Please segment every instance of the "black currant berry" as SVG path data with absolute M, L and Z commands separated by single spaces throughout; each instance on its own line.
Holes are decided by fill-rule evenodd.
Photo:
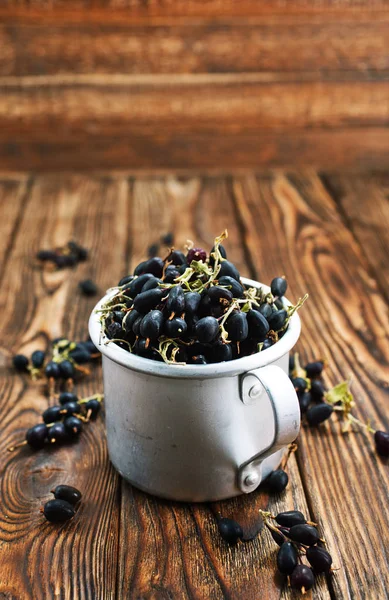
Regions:
M 231 341 L 241 341 L 245 340 L 248 336 L 249 328 L 246 313 L 235 311 L 228 318 L 225 324 L 225 328 L 228 333 L 228 339 Z
M 276 531 L 273 529 L 269 529 L 269 531 L 274 541 L 280 546 L 286 542 L 285 538 L 281 533 Z
M 160 283 L 162 283 L 162 280 L 158 278 L 154 277 L 152 278 L 151 278 L 146 282 L 142 288 L 141 293 L 145 292 L 149 290 L 158 288 Z
M 44 423 L 49 424 L 53 423 L 62 419 L 63 416 L 61 412 L 63 409 L 63 407 L 59 405 L 55 405 L 57 406 L 52 406 L 48 408 L 43 412 L 42 416 Z
M 75 371 L 74 367 L 71 361 L 67 360 L 65 360 L 59 363 L 58 363 L 60 371 L 60 376 L 64 379 L 70 379 L 74 377 Z
M 330 418 L 334 410 L 332 405 L 324 403 L 314 406 L 307 411 L 306 416 L 309 425 L 314 426 L 318 425 L 323 422 Z
M 227 276 L 232 278 L 239 282 L 240 278 L 240 274 L 239 272 L 233 263 L 227 260 L 225 260 L 221 262 L 220 267 L 221 267 L 218 275 L 219 279 L 219 284 L 221 285 L 225 285 L 221 283 L 220 279 Z
M 306 524 L 298 524 L 291 527 L 289 531 L 288 536 L 291 540 L 308 546 L 312 546 L 318 543 L 320 537 L 318 531 L 314 526 Z
M 286 310 L 279 310 L 275 312 L 274 312 L 269 316 L 268 321 L 270 329 L 276 332 L 280 330 L 285 324 L 288 314 Z
M 56 252 L 51 250 L 40 250 L 36 255 L 36 259 L 43 261 L 52 261 L 54 262 L 56 260 L 57 256 Z
M 64 500 L 60 499 L 53 499 L 55 500 L 50 500 L 44 505 L 43 512 L 44 515 L 47 520 L 54 523 L 62 523 L 67 521 L 71 519 L 75 514 L 75 510 L 73 506 L 68 502 Z
M 155 340 L 161 335 L 164 323 L 164 317 L 162 312 L 158 310 L 153 310 L 146 314 L 143 318 L 140 324 L 140 333 L 144 338 L 148 339 Z
M 311 386 L 310 390 L 312 401 L 317 402 L 323 402 L 324 398 L 325 388 L 321 381 L 317 380 L 312 380 L 311 382 Z
M 151 279 L 154 279 L 154 275 L 150 274 L 151 273 L 147 273 L 139 276 L 133 279 L 130 284 L 128 288 L 123 291 L 124 295 L 128 296 L 134 299 L 141 291 L 146 282 Z
M 174 236 L 173 232 L 168 232 L 161 237 L 161 242 L 167 246 L 171 246 L 174 242 Z
M 124 320 L 123 324 L 124 328 L 127 333 L 131 332 L 134 324 L 136 320 L 140 317 L 142 318 L 140 314 L 135 310 L 131 310 L 128 314 Z
M 208 316 L 203 318 L 198 321 L 195 327 L 195 334 L 197 338 L 200 343 L 211 343 L 215 339 L 219 332 L 219 323 L 214 317 Z
M 82 496 L 80 491 L 74 487 L 62 484 L 55 487 L 55 489 L 51 491 L 54 495 L 55 499 L 59 500 L 63 500 L 69 503 L 74 506 L 81 500 Z
M 184 336 L 187 330 L 187 325 L 184 319 L 178 318 L 173 318 L 173 319 L 165 321 L 164 326 L 164 332 L 167 337 L 172 339 L 179 338 Z
M 75 416 L 68 416 L 64 421 L 64 425 L 67 435 L 71 438 L 75 438 L 79 436 L 82 431 L 83 427 L 81 420 Z
M 298 396 L 299 403 L 301 412 L 303 415 L 308 410 L 309 406 L 311 403 L 311 396 L 310 392 L 298 392 L 297 396 Z
M 45 352 L 38 350 L 33 352 L 31 356 L 31 360 L 33 367 L 39 369 L 43 366 L 45 358 Z
M 169 314 L 173 313 L 177 315 L 181 315 L 185 309 L 185 295 L 183 290 L 181 286 L 174 286 L 170 291 L 166 303 L 166 309 Z
M 147 253 L 150 258 L 151 258 L 155 257 L 158 253 L 159 248 L 159 244 L 158 243 L 154 243 L 148 247 Z
M 69 356 L 73 360 L 78 364 L 85 364 L 89 362 L 91 358 L 89 353 L 85 347 L 78 345 L 75 349 L 70 351 Z M 110 325 L 108 329 L 111 327 L 111 331 L 112 337 L 122 335 L 122 330 L 121 325 L 115 322 Z
M 278 524 L 285 527 L 291 527 L 295 525 L 301 524 L 305 524 L 306 520 L 304 516 L 301 512 L 296 510 L 282 512 L 277 515 L 275 519 Z
M 226 303 L 230 303 L 233 299 L 233 295 L 231 291 L 226 288 L 219 286 L 214 286 L 207 289 L 207 294 L 213 303 L 214 302 L 218 303 L 221 302 L 226 301 Z
M 87 402 L 85 404 L 85 408 L 87 412 L 87 415 L 89 412 L 89 418 L 94 421 L 97 417 L 101 409 L 101 402 L 99 402 L 96 398 L 92 398 Z
M 287 288 L 287 282 L 285 278 L 281 277 L 277 277 L 272 280 L 271 285 L 271 292 L 273 296 L 277 297 L 281 297 L 285 295 Z
M 389 433 L 382 431 L 376 431 L 374 435 L 375 444 L 378 455 L 379 454 L 384 457 L 388 457 L 389 455 Z
M 132 275 L 128 275 L 124 277 L 118 282 L 118 287 L 121 287 L 131 282 L 134 278 L 134 276 Z
M 66 392 L 61 392 L 59 396 L 59 402 L 62 406 L 70 402 L 78 402 L 78 398 L 77 395 L 71 392 L 65 391 Z
M 219 342 L 212 346 L 207 353 L 208 360 L 212 363 L 217 363 L 232 360 L 232 351 L 231 344 L 227 344 L 222 342 Z
M 256 307 L 252 307 L 256 310 L 257 310 L 268 320 L 269 318 L 273 313 L 274 312 L 270 304 L 268 303 L 263 303 L 258 308 Z
M 181 276 L 181 272 L 178 267 L 173 266 L 175 265 L 170 265 L 165 269 L 165 274 L 163 280 L 166 283 L 174 283 L 177 278 Z
M 63 422 L 56 422 L 49 428 L 47 436 L 50 443 L 62 443 L 68 441 L 68 433 Z
M 240 525 L 235 521 L 231 519 L 227 518 L 219 518 L 217 523 L 219 532 L 224 541 L 225 541 L 230 545 L 236 545 L 239 540 L 243 538 L 243 531 Z
M 34 449 L 40 449 L 44 447 L 48 434 L 48 429 L 46 424 L 38 424 L 28 429 L 26 433 L 26 440 L 29 446 Z
M 201 295 L 199 293 L 195 292 L 189 292 L 185 294 L 185 313 L 187 314 L 194 315 L 197 311 L 199 307 L 201 299 Z
M 297 589 L 303 592 L 310 590 L 313 586 L 315 581 L 313 572 L 308 566 L 304 565 L 297 565 L 294 570 L 290 577 L 290 584 L 292 588 Z
M 62 411 L 62 415 L 65 417 L 80 413 L 81 409 L 80 404 L 76 402 L 72 401 L 73 402 L 68 402 L 66 403 L 61 407 Z
M 98 288 L 95 282 L 94 283 L 91 279 L 87 279 L 79 282 L 78 286 L 81 292 L 86 296 L 94 296 L 98 293 Z
M 219 275 L 218 282 L 219 286 L 223 286 L 230 290 L 234 298 L 241 298 L 244 293 L 244 289 L 240 282 L 233 277 L 227 275 L 223 276 Z
M 285 490 L 289 480 L 288 474 L 282 469 L 279 469 L 274 471 L 270 474 L 266 480 L 269 491 L 276 493 L 280 493 Z
M 306 391 L 308 385 L 307 380 L 301 377 L 295 377 L 297 378 L 292 378 L 291 380 L 297 393 L 301 393 L 305 391 Z
M 277 557 L 277 567 L 280 572 L 285 575 L 291 575 L 298 563 L 298 555 L 295 546 L 290 542 L 284 542 L 281 546 L 278 552 Z
M 313 379 L 320 376 L 322 373 L 324 366 L 324 361 L 318 361 L 309 363 L 305 366 L 305 370 L 308 378 Z
M 144 315 L 155 308 L 160 302 L 165 292 L 159 288 L 154 288 L 140 293 L 134 300 L 133 307 L 138 313 Z
M 323 548 L 317 546 L 314 546 L 307 548 L 306 557 L 316 573 L 326 573 L 330 572 L 332 564 L 332 558 L 330 554 Z
M 18 354 L 14 356 L 12 360 L 14 368 L 19 372 L 23 372 L 27 371 L 27 368 L 29 364 L 29 360 L 26 356 L 21 354 Z
M 169 255 L 167 260 L 176 266 L 187 265 L 187 260 L 185 255 L 181 251 L 173 250 Z
M 263 341 L 269 331 L 269 325 L 267 320 L 260 311 L 253 310 L 249 310 L 247 314 L 247 320 L 249 328 L 249 336 L 259 341 Z
M 50 378 L 56 379 L 60 378 L 61 375 L 60 370 L 58 363 L 51 361 L 46 365 L 45 370 L 45 374 L 48 379 L 52 379 Z

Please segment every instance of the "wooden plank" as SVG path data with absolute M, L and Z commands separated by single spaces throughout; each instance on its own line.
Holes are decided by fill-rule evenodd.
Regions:
M 295 459 L 291 457 L 288 468 L 292 482 L 283 496 L 270 498 L 263 490 L 251 495 L 211 505 L 190 505 L 157 500 L 122 483 L 121 523 L 126 523 L 126 527 L 121 529 L 117 598 L 195 598 L 199 600 L 230 598 L 234 600 L 257 600 L 259 589 L 261 599 L 292 598 L 293 594 L 282 579 L 274 578 L 276 547 L 264 530 L 252 543 L 232 549 L 222 542 L 216 530 L 214 514 L 218 511 L 241 522 L 247 537 L 255 536 L 261 525 L 257 514 L 260 508 L 276 512 L 296 507 L 308 513 L 303 490 Z M 181 247 L 189 237 L 199 245 L 210 248 L 216 235 L 228 226 L 230 235 L 227 245 L 229 254 L 244 274 L 249 274 L 241 244 L 240 233 L 228 183 L 224 178 L 170 178 L 165 179 L 157 178 L 137 178 L 134 183 L 132 211 L 130 220 L 133 257 L 132 268 L 143 258 L 147 246 L 159 240 L 161 234 L 173 231 L 176 237 L 176 247 Z M 320 578 L 314 592 L 314 599 L 326 599 L 330 597 L 324 578 Z
M 324 84 L 316 81 L 303 81 L 293 75 L 239 74 L 182 75 L 167 75 L 151 76 L 101 75 L 29 77 L 10 77 L 0 79 L 0 123 L 4 131 L 17 137 L 40 131 L 49 140 L 67 131 L 74 135 L 140 135 L 205 134 L 212 135 L 216 133 L 248 135 L 278 128 L 289 129 L 373 127 L 389 125 L 389 81 L 373 82 L 329 81 Z
M 378 72 L 389 69 L 387 48 L 389 39 L 387 22 L 378 18 L 359 22 L 336 21 L 327 12 L 323 12 L 320 22 L 312 22 L 312 15 L 302 15 L 293 21 L 286 15 L 266 17 L 259 22 L 245 21 L 210 22 L 206 21 L 177 24 L 175 18 L 160 24 L 107 24 L 103 17 L 99 23 L 82 22 L 75 24 L 62 19 L 51 22 L 43 17 L 40 21 L 11 27 L 4 22 L 0 27 L 0 75 L 8 76 L 67 74 L 98 74 L 121 73 L 125 74 L 172 73 L 278 72 L 283 71 L 292 72 L 315 71 L 317 80 L 325 78 L 327 71 L 359 71 L 371 80 L 379 76 Z
M 0 541 L 2 560 L 0 579 L 0 595 L 9 598 L 112 599 L 116 583 L 118 543 L 118 478 L 107 458 L 104 427 L 101 420 L 90 426 L 76 445 L 32 453 L 25 449 L 10 455 L 5 448 L 22 437 L 26 429 L 39 420 L 39 416 L 48 404 L 40 383 L 34 385 L 11 371 L 0 375 L 1 396 L 0 415 L 2 424 L 1 461 L 3 500 L 0 510 Z M 95 300 L 79 296 L 76 283 L 87 276 L 94 277 L 103 288 L 122 270 L 125 258 L 128 185 L 124 178 L 113 182 L 105 177 L 57 176 L 36 179 L 23 212 L 19 231 L 7 263 L 2 291 L 4 317 L 0 323 L 1 339 L 7 340 L 7 350 L 2 349 L 2 364 L 14 352 L 21 350 L 29 353 L 38 347 L 45 347 L 48 339 L 62 333 L 81 340 L 87 336 L 87 318 Z M 38 248 L 59 245 L 73 237 L 90 248 L 91 260 L 78 266 L 76 270 L 67 270 L 44 276 L 32 266 L 32 258 Z M 49 491 L 58 483 L 71 483 L 80 488 L 85 496 L 76 518 L 64 528 L 46 524 L 39 512 L 40 505 L 50 497 Z M 76 387 L 81 395 L 99 391 L 102 386 L 100 368 L 95 368 L 94 376 Z
M 355 236 L 372 269 L 374 277 L 379 283 L 383 293 L 389 301 L 389 268 L 387 259 L 389 252 L 389 238 L 388 234 L 389 222 L 389 178 L 386 172 L 369 174 L 363 177 L 359 174 L 353 174 L 353 176 L 346 176 L 339 174 L 323 174 L 323 183 L 337 202 L 347 224 Z
M 335 204 L 314 172 L 307 174 L 292 174 L 288 177 L 281 173 L 262 177 L 252 176 L 237 178 L 232 183 L 242 225 L 245 231 L 246 246 L 259 278 L 267 282 L 274 274 L 285 274 L 290 283 L 289 297 L 294 299 L 306 292 L 311 296 L 302 313 L 303 329 L 299 347 L 304 360 L 327 355 L 330 363 L 328 379 L 333 383 L 352 376 L 352 388 L 357 401 L 356 415 L 365 420 L 371 418 L 376 427 L 389 430 L 387 407 L 388 397 L 389 328 L 387 307 L 375 280 L 369 275 L 367 263 L 360 247 L 344 224 Z M 298 459 L 308 499 L 314 518 L 322 527 L 331 552 L 336 548 L 341 555 L 340 570 L 331 577 L 336 598 L 386 598 L 389 585 L 387 568 L 389 532 L 388 490 L 386 485 L 387 465 L 375 453 L 371 435 L 361 432 L 344 436 L 340 425 L 334 420 L 317 430 L 302 428 Z
M 27 177 L 0 178 L 0 213 L 2 216 L 0 223 L 0 278 L 11 250 L 20 225 L 21 215 L 25 202 L 28 197 L 31 185 L 31 179 Z
M 14 171 L 29 168 L 37 171 L 52 172 L 78 170 L 95 171 L 99 169 L 147 170 L 174 171 L 197 169 L 221 172 L 239 169 L 250 170 L 260 167 L 311 166 L 323 169 L 359 169 L 364 172 L 373 169 L 385 169 L 389 162 L 389 136 L 386 128 L 356 128 L 351 129 L 329 130 L 296 130 L 262 131 L 252 135 L 226 134 L 222 131 L 219 135 L 180 134 L 148 135 L 133 136 L 132 134 L 96 135 L 91 131 L 84 135 L 75 135 L 71 132 L 62 130 L 60 137 L 50 130 L 41 131 L 37 129 L 25 135 L 4 129 L 0 130 L 0 160 L 3 171 Z

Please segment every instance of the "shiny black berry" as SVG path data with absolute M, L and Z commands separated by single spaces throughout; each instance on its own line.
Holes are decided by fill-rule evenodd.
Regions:
M 308 378 L 313 379 L 320 376 L 322 373 L 324 366 L 324 361 L 318 361 L 309 363 L 305 366 L 305 370 Z
M 285 278 L 281 277 L 277 277 L 272 280 L 271 285 L 271 292 L 273 296 L 277 297 L 281 297 L 285 295 L 287 288 L 287 282 Z
M 311 403 L 311 397 L 310 392 L 298 392 L 298 394 L 297 394 L 301 412 L 303 415 L 307 411 Z
M 313 572 L 308 566 L 300 564 L 296 566 L 293 572 L 290 577 L 290 584 L 292 588 L 300 590 L 301 592 L 310 590 L 313 586 L 315 581 Z
M 141 317 L 140 313 L 135 310 L 131 310 L 127 315 L 123 321 L 123 325 L 124 329 L 127 333 L 131 332 L 134 324 L 136 320 L 140 317 Z
M 279 532 L 278 532 L 273 529 L 269 529 L 269 531 L 274 541 L 280 546 L 286 541 L 284 536 Z
M 233 277 L 227 275 L 223 276 L 219 274 L 218 279 L 218 285 L 225 287 L 230 290 L 234 298 L 241 298 L 244 293 L 244 289 L 240 282 Z
M 269 318 L 273 313 L 274 312 L 271 305 L 267 302 L 262 304 L 258 307 L 252 307 L 256 310 L 257 310 L 268 320 Z
M 161 242 L 166 245 L 169 246 L 171 246 L 174 242 L 174 233 L 172 232 L 168 232 L 161 237 Z
M 239 282 L 240 278 L 240 274 L 234 264 L 227 260 L 225 260 L 221 262 L 220 266 L 220 270 L 218 276 L 220 285 L 224 285 L 221 282 L 221 278 L 226 276 L 231 277 L 237 281 Z
M 78 285 L 81 292 L 86 296 L 94 296 L 98 293 L 98 288 L 95 282 L 94 283 L 91 279 L 88 279 L 80 281 Z
M 46 439 L 47 439 L 48 431 L 46 424 L 42 423 L 43 424 L 38 424 L 28 429 L 26 433 L 26 440 L 29 446 L 34 449 L 40 449 L 44 447 Z
M 33 352 L 31 356 L 31 360 L 33 367 L 39 369 L 43 366 L 45 358 L 45 352 L 38 350 Z
M 326 573 L 330 572 L 332 564 L 332 558 L 330 554 L 323 548 L 316 546 L 312 546 L 307 549 L 306 553 L 306 557 L 316 573 Z
M 194 315 L 197 311 L 199 307 L 201 299 L 201 295 L 199 293 L 195 292 L 189 292 L 185 294 L 185 313 L 188 314 Z
M 75 510 L 71 503 L 61 499 L 56 499 L 50 500 L 44 505 L 43 513 L 46 519 L 51 522 L 56 523 L 62 523 L 67 521 L 71 519 L 75 514 Z
M 45 370 L 45 374 L 48 379 L 59 379 L 61 375 L 60 370 L 58 363 L 51 361 L 46 365 Z
M 166 303 L 166 308 L 169 313 L 173 313 L 179 316 L 184 312 L 185 308 L 185 295 L 183 290 L 181 286 L 174 286 L 170 291 Z
M 130 283 L 129 287 L 123 291 L 124 295 L 128 296 L 134 299 L 141 291 L 146 282 L 150 280 L 150 279 L 154 279 L 154 275 L 147 273 L 148 274 L 143 274 L 133 279 Z
M 207 355 L 209 362 L 214 363 L 224 362 L 232 360 L 233 356 L 231 344 L 227 344 L 220 341 L 210 348 Z
M 219 532 L 224 541 L 231 545 L 236 545 L 239 540 L 243 538 L 243 531 L 240 525 L 235 521 L 231 519 L 227 518 L 220 518 L 217 523 Z
M 288 511 L 282 512 L 277 515 L 275 519 L 278 524 L 285 527 L 291 527 L 295 525 L 301 524 L 305 524 L 306 520 L 304 516 L 301 512 L 296 510 L 291 510 L 293 511 Z
M 277 332 L 278 331 L 285 325 L 286 320 L 288 316 L 288 314 L 286 310 L 279 310 L 275 312 L 274 312 L 269 316 L 268 321 L 270 329 Z
M 323 402 L 324 398 L 325 388 L 322 382 L 318 380 L 312 380 L 311 382 L 311 386 L 310 390 L 312 401 L 317 402 Z
M 150 258 L 151 258 L 155 257 L 158 253 L 159 248 L 159 244 L 158 243 L 154 243 L 148 247 L 147 253 Z
M 94 421 L 97 417 L 101 409 L 101 402 L 94 398 L 93 398 L 89 400 L 89 401 L 85 403 L 85 408 L 87 412 L 87 415 L 89 412 L 89 418 Z
M 281 546 L 278 552 L 277 557 L 277 567 L 279 571 L 283 574 L 287 575 L 291 575 L 298 563 L 298 555 L 295 546 L 290 542 L 284 542 Z
M 246 313 L 235 311 L 228 318 L 225 324 L 225 328 L 228 333 L 228 339 L 231 341 L 241 341 L 245 340 L 248 336 L 249 328 Z
M 301 393 L 307 390 L 308 385 L 307 380 L 301 377 L 296 377 L 291 380 L 297 393 Z
M 289 479 L 288 475 L 283 469 L 279 469 L 274 471 L 270 474 L 266 480 L 267 486 L 269 490 L 273 493 L 280 493 L 286 489 Z
M 317 530 L 314 526 L 306 524 L 298 524 L 291 527 L 289 531 L 288 536 L 291 540 L 308 546 L 312 546 L 316 544 L 319 540 L 319 534 Z
M 78 402 L 78 398 L 77 395 L 71 392 L 65 391 L 66 392 L 61 392 L 59 396 L 59 402 L 62 406 L 70 402 Z
M 49 424 L 53 423 L 62 419 L 63 415 L 61 412 L 63 410 L 63 406 L 58 405 L 47 408 L 43 413 L 42 416 L 44 423 Z
M 161 301 L 162 298 L 165 293 L 165 291 L 160 288 L 155 288 L 142 292 L 134 299 L 133 308 L 140 314 L 144 315 L 155 308 Z
M 198 321 L 195 327 L 195 333 L 200 343 L 211 343 L 215 339 L 219 332 L 219 323 L 214 317 L 208 316 L 203 318 Z
M 69 356 L 78 364 L 85 364 L 89 362 L 91 358 L 89 353 L 85 347 L 81 346 L 77 346 L 74 350 L 70 351 Z M 116 322 L 112 322 L 108 328 L 111 338 L 121 337 L 122 333 L 122 329 L 120 324 Z
M 64 379 L 70 379 L 74 377 L 75 372 L 74 365 L 69 360 L 65 360 L 59 363 L 58 363 L 60 371 L 60 376 Z
M 184 319 L 178 318 L 173 318 L 173 319 L 165 321 L 164 326 L 164 332 L 167 337 L 172 339 L 179 338 L 184 336 L 187 330 L 187 325 Z
M 81 409 L 80 404 L 77 402 L 71 401 L 73 402 L 68 402 L 61 406 L 62 414 L 65 417 L 80 413 Z
M 181 271 L 178 269 L 181 267 L 177 267 L 173 265 L 169 265 L 165 270 L 165 274 L 163 279 L 165 283 L 175 283 L 175 280 L 181 275 Z
M 12 360 L 14 368 L 19 372 L 23 372 L 27 371 L 27 368 L 29 364 L 29 360 L 26 356 L 21 354 L 18 354 L 14 356 Z
M 55 499 L 63 500 L 69 503 L 74 506 L 81 500 L 82 496 L 81 492 L 77 488 L 62 484 L 55 487 L 55 489 L 51 491 L 54 495 Z
M 217 303 L 225 301 L 226 304 L 230 303 L 233 299 L 233 295 L 231 291 L 226 288 L 219 286 L 212 286 L 207 290 L 207 294 L 212 301 Z
M 66 433 L 70 438 L 75 438 L 79 436 L 82 431 L 83 427 L 81 420 L 75 416 L 68 416 L 64 421 L 64 425 Z
M 140 324 L 140 333 L 143 337 L 147 339 L 156 340 L 161 334 L 163 329 L 164 321 L 164 317 L 162 312 L 158 310 L 153 310 L 146 314 L 143 318 Z
M 134 276 L 132 275 L 128 275 L 124 277 L 118 282 L 118 287 L 124 286 L 125 285 L 131 282 L 134 278 Z
M 249 336 L 259 341 L 260 342 L 264 340 L 266 336 L 269 331 L 269 325 L 267 320 L 264 315 L 260 312 L 255 310 L 249 310 L 247 314 L 247 319 L 249 330 Z
M 309 425 L 314 426 L 318 425 L 323 422 L 330 418 L 334 410 L 332 405 L 324 403 L 321 403 L 311 408 L 307 411 L 306 416 Z
M 388 457 L 389 455 L 389 433 L 382 431 L 376 431 L 374 435 L 374 439 L 377 453 L 384 457 Z
M 149 290 L 158 288 L 160 283 L 162 283 L 162 280 L 158 278 L 154 277 L 152 278 L 151 278 L 146 282 L 142 288 L 141 293 L 142 293 Z
M 63 422 L 57 422 L 49 428 L 47 436 L 50 443 L 55 443 L 53 442 L 60 443 L 66 442 L 69 438 L 68 433 Z
M 173 250 L 169 255 L 167 260 L 176 266 L 186 265 L 187 263 L 187 259 L 185 255 L 181 251 Z

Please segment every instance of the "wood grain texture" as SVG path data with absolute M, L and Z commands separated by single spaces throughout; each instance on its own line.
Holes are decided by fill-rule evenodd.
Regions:
M 285 274 L 291 283 L 289 296 L 295 298 L 308 291 L 310 298 L 303 312 L 303 333 L 299 346 L 305 360 L 326 355 L 330 362 L 329 380 L 332 384 L 352 376 L 352 388 L 357 401 L 356 414 L 365 421 L 371 417 L 377 428 L 388 429 L 388 366 L 389 352 L 388 335 L 389 327 L 387 306 L 375 281 L 371 276 L 363 253 L 337 211 L 336 205 L 315 173 L 238 178 L 232 184 L 248 248 L 258 277 L 266 281 L 276 273 Z M 341 426 L 335 421 L 316 430 L 302 428 L 298 458 L 309 503 L 315 520 L 322 525 L 330 548 L 337 548 L 341 556 L 340 570 L 332 579 L 335 596 L 341 598 L 387 598 L 388 523 L 387 461 L 380 460 L 375 453 L 371 436 L 362 432 L 341 435 Z
M 295 72 L 314 71 L 318 80 L 327 78 L 332 70 L 347 77 L 347 71 L 354 71 L 354 77 L 379 78 L 382 72 L 389 69 L 388 44 L 389 40 L 388 23 L 377 19 L 353 22 L 336 21 L 328 12 L 323 12 L 320 21 L 312 22 L 312 15 L 300 15 L 298 19 L 283 15 L 276 18 L 272 15 L 259 20 L 213 22 L 205 21 L 177 24 L 176 18 L 153 24 L 148 23 L 108 24 L 103 17 L 98 23 L 83 22 L 74 24 L 71 19 L 48 21 L 44 17 L 38 22 L 0 25 L 0 76 L 20 76 L 70 74 L 156 74 L 250 72 Z
M 0 517 L 1 559 L 0 590 L 3 597 L 19 599 L 34 598 L 82 599 L 111 598 L 115 587 L 118 545 L 118 518 L 117 489 L 118 479 L 107 458 L 104 427 L 101 421 L 88 428 L 77 445 L 33 453 L 23 450 L 10 455 L 5 448 L 22 437 L 26 429 L 39 420 L 39 414 L 49 405 L 39 384 L 32 385 L 23 377 L 3 368 L 0 376 L 2 436 L 1 440 L 2 502 Z M 19 350 L 29 352 L 38 347 L 46 347 L 47 339 L 63 333 L 82 340 L 87 334 L 87 320 L 93 301 L 80 297 L 77 291 L 77 282 L 88 275 L 95 277 L 104 287 L 123 259 L 120 248 L 110 243 L 112 237 L 124 242 L 126 231 L 120 214 L 125 214 L 126 197 L 122 193 L 127 183 L 72 177 L 67 179 L 55 178 L 34 181 L 28 200 L 22 210 L 20 226 L 6 265 L 2 298 L 4 314 L 8 317 L 1 322 L 2 360 Z M 82 241 L 96 254 L 99 248 L 100 260 L 80 265 L 77 270 L 42 276 L 32 265 L 32 257 L 39 248 L 59 245 L 72 237 Z M 42 502 L 49 498 L 49 492 L 57 483 L 71 483 L 80 488 L 85 498 L 75 519 L 65 528 L 52 527 L 45 522 L 39 512 Z M 93 378 L 78 387 L 79 394 L 92 393 L 101 389 L 101 376 L 98 368 Z M 10 193 L 9 202 L 14 200 Z
M 369 263 L 384 295 L 389 301 L 389 270 L 387 258 L 389 253 L 389 238 L 388 234 L 389 220 L 389 178 L 387 173 L 380 172 L 361 177 L 358 173 L 352 177 L 344 177 L 340 174 L 322 174 L 323 181 L 330 194 L 335 198 L 346 223 L 352 231 Z

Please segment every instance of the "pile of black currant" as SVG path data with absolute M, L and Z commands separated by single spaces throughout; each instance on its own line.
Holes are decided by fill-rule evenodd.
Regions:
M 52 250 L 41 250 L 37 253 L 36 257 L 39 262 L 51 269 L 61 269 L 75 266 L 80 262 L 87 260 L 88 256 L 88 250 L 74 241 L 69 241 L 65 246 L 56 248 Z
M 323 370 L 326 364 L 324 360 L 318 360 L 308 363 L 303 369 L 300 364 L 298 352 L 290 360 L 289 366 L 291 379 L 294 385 L 299 400 L 301 412 L 309 426 L 318 426 L 336 413 L 345 421 L 343 429 L 344 434 L 350 430 L 351 425 L 363 428 L 374 435 L 375 447 L 378 454 L 384 457 L 389 457 L 389 433 L 373 429 L 369 423 L 364 423 L 350 412 L 355 405 L 354 398 L 350 390 L 350 381 L 343 381 L 327 391 L 322 379 Z
M 50 358 L 44 351 L 38 350 L 34 351 L 29 359 L 25 354 L 18 354 L 13 357 L 13 366 L 17 371 L 29 373 L 34 380 L 45 376 L 48 381 L 50 395 L 52 395 L 56 383 L 65 385 L 67 389 L 71 389 L 73 385 L 74 380 L 83 375 L 89 374 L 89 370 L 85 366 L 85 364 L 100 358 L 101 355 L 90 339 L 80 342 L 73 342 L 65 338 L 58 338 L 52 341 L 52 350 Z
M 74 487 L 62 484 L 57 486 L 52 492 L 54 495 L 54 499 L 50 500 L 41 508 L 41 512 L 49 522 L 56 523 L 63 523 L 73 518 L 75 514 L 82 496 L 81 492 Z
M 59 404 L 49 407 L 43 412 L 42 417 L 43 422 L 35 425 L 28 429 L 22 442 L 15 444 L 7 449 L 11 452 L 27 444 L 31 449 L 38 450 L 44 447 L 48 444 L 63 444 L 76 441 L 79 437 L 83 429 L 83 424 L 96 419 L 100 411 L 103 398 L 103 394 L 98 394 L 80 399 L 72 392 L 64 391 L 59 396 Z
M 227 231 L 217 238 L 209 255 L 201 248 L 190 247 L 186 254 L 172 248 L 165 258 L 153 257 L 139 264 L 133 274 L 122 278 L 110 300 L 100 309 L 102 328 L 108 340 L 142 357 L 173 364 L 202 364 L 223 362 L 253 354 L 265 350 L 282 337 L 294 312 L 302 306 L 305 297 L 294 306 L 288 306 L 282 301 L 288 285 L 284 277 L 276 277 L 271 283 L 271 291 L 245 286 L 235 265 L 227 259 L 226 251 L 221 242 L 227 237 Z
M 314 523 L 309 522 L 300 511 L 295 510 L 282 512 L 275 516 L 265 511 L 259 511 L 273 539 L 280 547 L 277 556 L 277 566 L 280 573 L 287 576 L 291 587 L 304 593 L 312 588 L 315 582 L 315 574 L 330 573 L 332 569 L 332 559 L 330 555 L 323 547 L 318 545 L 322 540 Z M 302 563 L 304 556 L 311 566 Z

